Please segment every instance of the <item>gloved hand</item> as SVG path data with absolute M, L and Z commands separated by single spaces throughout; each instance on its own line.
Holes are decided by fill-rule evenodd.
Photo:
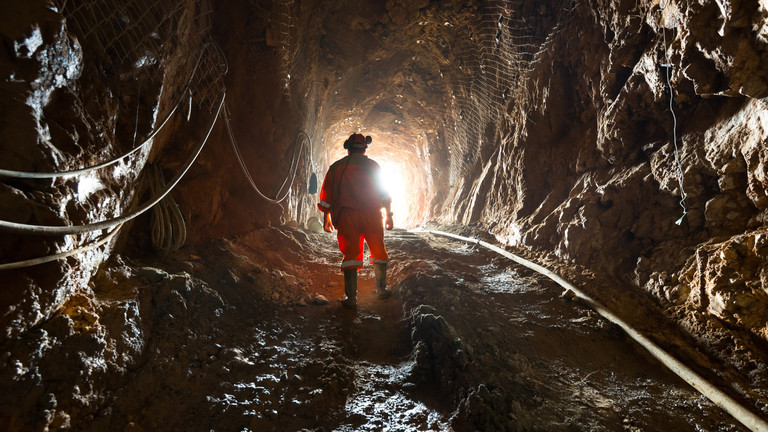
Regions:
M 324 215 L 324 222 L 323 227 L 325 231 L 331 233 L 334 229 L 334 227 L 332 223 L 331 218 L 330 212 L 325 212 Z
M 393 228 L 393 218 L 392 220 L 393 213 L 389 212 L 388 212 L 386 216 L 385 223 L 385 229 L 388 230 L 392 230 Z

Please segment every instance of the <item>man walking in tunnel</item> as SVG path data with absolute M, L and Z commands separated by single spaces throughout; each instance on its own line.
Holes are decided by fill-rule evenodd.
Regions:
M 386 272 L 388 260 L 388 254 L 384 244 L 384 227 L 390 231 L 393 227 L 390 194 L 382 187 L 379 165 L 365 154 L 372 137 L 354 133 L 344 143 L 344 148 L 348 151 L 348 155 L 338 160 L 331 165 L 324 179 L 319 196 L 318 209 L 324 213 L 324 231 L 332 232 L 335 224 L 340 252 L 344 253 L 341 268 L 344 274 L 345 298 L 341 301 L 344 306 L 354 308 L 357 304 L 357 272 L 363 265 L 363 242 L 367 242 L 370 253 L 370 260 L 374 267 L 377 296 L 381 299 L 386 299 L 392 294 L 386 285 Z M 381 208 L 386 209 L 386 217 L 383 225 Z

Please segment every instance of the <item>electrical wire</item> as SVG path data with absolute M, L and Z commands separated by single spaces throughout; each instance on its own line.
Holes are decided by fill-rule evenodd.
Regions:
M 0 169 L 0 177 L 24 178 L 29 179 L 55 178 L 75 176 L 110 166 L 130 156 L 144 148 L 158 134 L 178 108 L 181 102 L 181 99 L 166 116 L 158 128 L 157 128 L 138 146 L 126 153 L 116 158 L 100 164 L 84 168 L 74 170 L 58 172 L 29 172 Z
M 288 172 L 275 197 L 271 198 L 265 195 L 256 184 L 245 162 L 232 130 L 229 117 L 231 113 L 225 105 L 223 116 L 230 141 L 241 169 L 248 181 L 250 185 L 260 197 L 272 203 L 279 204 L 288 197 L 292 185 L 295 180 L 296 174 L 299 164 L 297 161 L 305 147 L 305 142 L 308 142 L 310 157 L 311 159 L 311 138 L 304 132 L 299 132 L 294 140 L 292 157 Z M 300 142 L 297 156 L 296 144 L 302 135 L 306 138 Z M 283 190 L 286 186 L 286 182 L 288 186 L 284 193 Z
M 43 257 L 8 263 L 0 264 L 0 271 L 22 268 L 28 267 L 45 263 L 65 258 L 94 249 L 106 243 L 115 236 L 122 226 L 122 224 L 116 226 L 103 238 L 94 243 L 68 251 Z
M 299 132 L 295 138 L 292 148 L 292 155 L 291 160 L 288 171 L 289 173 L 293 172 L 292 176 L 287 176 L 286 176 L 281 186 L 275 196 L 282 194 L 283 189 L 288 181 L 289 177 L 292 180 L 288 184 L 288 189 L 286 189 L 285 194 L 286 198 L 292 184 L 295 179 L 296 173 L 298 169 L 298 160 L 296 148 L 296 144 L 299 138 L 305 132 Z M 303 150 L 305 141 L 302 140 L 298 156 L 300 157 Z
M 132 144 L 135 148 L 136 144 L 136 140 L 138 132 L 139 116 L 140 107 L 141 101 L 141 85 L 139 81 L 138 86 L 137 95 L 136 112 L 134 124 L 134 130 Z
M 76 234 L 109 228 L 128 221 L 142 214 L 160 201 L 176 186 L 192 165 L 197 158 L 208 139 L 218 118 L 224 104 L 226 92 L 222 91 L 218 103 L 218 107 L 210 122 L 207 132 L 201 142 L 187 161 L 184 167 L 162 190 L 160 194 L 133 211 L 122 216 L 98 222 L 88 224 L 69 226 L 51 226 L 24 224 L 0 220 L 0 231 L 5 231 L 15 233 L 24 233 L 38 235 L 53 235 Z
M 685 202 L 687 195 L 684 189 L 684 174 L 680 159 L 677 138 L 677 120 L 673 105 L 674 93 L 670 78 L 670 70 L 674 67 L 669 58 L 666 36 L 666 28 L 662 23 L 662 29 L 665 59 L 665 63 L 660 65 L 665 69 L 665 74 L 669 95 L 669 107 L 673 121 L 673 128 L 672 132 L 673 138 L 674 153 L 677 175 L 681 197 L 679 203 L 682 208 L 683 212 L 682 216 L 674 223 L 680 225 L 687 214 L 688 213 Z M 661 3 L 662 19 L 665 6 L 663 0 Z

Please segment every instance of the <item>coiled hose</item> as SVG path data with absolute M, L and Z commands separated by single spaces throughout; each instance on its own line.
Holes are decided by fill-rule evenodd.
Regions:
M 213 115 L 206 134 L 187 161 L 183 169 L 167 184 L 159 186 L 155 191 L 157 195 L 137 209 L 119 217 L 95 223 L 76 226 L 46 226 L 23 224 L 4 221 L 0 221 L 0 231 L 40 235 L 48 235 L 77 234 L 104 229 L 114 228 L 106 237 L 93 244 L 66 252 L 49 256 L 16 262 L 0 264 L 0 271 L 26 267 L 56 260 L 89 250 L 104 244 L 116 234 L 122 224 L 142 214 L 159 202 L 163 200 L 178 183 L 195 161 L 208 139 L 219 116 L 225 99 L 226 93 L 222 90 L 215 115 Z M 169 243 L 164 240 L 159 243 L 168 247 L 173 247 L 178 244 L 181 238 L 186 236 L 186 230 L 183 235 L 175 235 Z M 175 220 L 176 216 L 173 216 L 171 220 Z M 174 229 L 180 233 L 178 227 Z M 167 231 L 164 227 L 161 231 Z
M 162 255 L 166 255 L 179 249 L 185 243 L 186 237 L 186 227 L 183 215 L 178 205 L 171 195 L 167 194 L 159 203 L 152 207 L 151 220 L 151 238 L 153 247 Z M 150 164 L 149 169 L 151 195 L 156 196 L 166 185 L 162 170 L 158 165 Z

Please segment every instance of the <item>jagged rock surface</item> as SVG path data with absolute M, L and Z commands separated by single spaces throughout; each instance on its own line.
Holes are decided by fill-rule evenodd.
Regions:
M 547 2 L 490 1 L 390 2 L 323 5 L 312 1 L 284 5 L 270 1 L 228 2 L 211 6 L 211 38 L 219 43 L 229 63 L 226 82 L 232 125 L 256 184 L 270 197 L 286 193 L 280 206 L 257 197 L 241 175 L 223 126 L 216 127 L 204 152 L 174 193 L 185 212 L 193 246 L 238 235 L 270 265 L 285 269 L 288 253 L 279 238 L 246 238 L 255 229 L 282 223 L 300 226 L 314 212 L 314 197 L 306 194 L 305 179 L 312 170 L 320 174 L 341 152 L 340 141 L 355 129 L 375 136 L 370 152 L 413 169 L 403 174 L 413 199 L 398 221 L 472 224 L 493 234 L 502 243 L 554 256 L 612 276 L 620 283 L 648 292 L 665 312 L 725 362 L 747 365 L 768 339 L 768 71 L 768 11 L 764 2 L 551 1 Z M 72 169 L 97 163 L 131 148 L 135 137 L 149 134 L 188 78 L 187 68 L 200 49 L 194 1 L 181 1 L 167 33 L 148 32 L 147 39 L 168 38 L 158 52 L 136 50 L 119 62 L 74 28 L 74 22 L 46 1 L 14 2 L 0 21 L 5 48 L 0 59 L 1 169 L 40 171 Z M 52 414 L 35 424 L 52 427 L 69 424 L 69 415 L 87 416 L 105 399 L 93 382 L 118 385 L 124 370 L 146 358 L 146 325 L 152 314 L 145 305 L 164 297 L 138 289 L 108 266 L 93 277 L 112 252 L 114 246 L 52 263 L 3 273 L 1 336 L 6 352 L 3 379 L 37 385 L 42 378 L 72 386 L 72 399 L 64 402 L 33 393 L 25 403 L 41 405 Z M 212 112 L 194 109 L 192 126 L 176 118 L 159 137 L 155 151 L 140 154 L 117 171 L 82 180 L 11 180 L 0 181 L 0 218 L 14 222 L 61 225 L 104 219 L 125 212 L 135 195 L 146 160 L 165 160 L 165 170 L 176 171 Z M 73 240 L 1 233 L 0 257 L 6 262 L 52 254 L 97 239 L 93 234 Z M 125 228 L 117 250 L 130 255 L 149 255 L 148 216 Z M 95 357 L 72 358 L 55 340 L 87 345 Z M 55 365 L 63 357 L 85 375 L 69 379 Z M 101 301 L 98 294 L 116 284 L 126 293 L 119 300 Z M 290 175 L 293 160 L 297 177 L 286 192 L 279 185 Z M 183 281 L 194 265 L 167 278 Z M 124 20 L 103 24 L 113 29 L 129 27 Z M 301 151 L 302 131 L 312 141 Z M 687 215 L 679 204 L 684 193 Z M 41 364 L 37 372 L 24 365 Z M 137 0 L 136 10 L 149 8 Z

